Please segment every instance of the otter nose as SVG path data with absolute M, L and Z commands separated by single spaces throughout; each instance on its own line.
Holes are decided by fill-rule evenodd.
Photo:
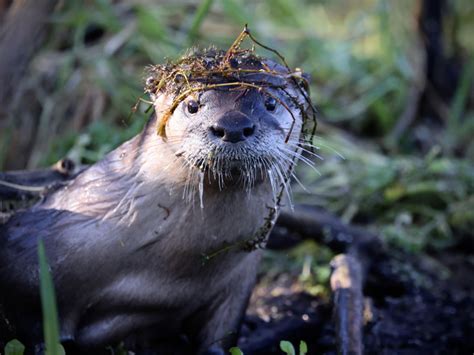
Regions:
M 239 112 L 236 111 L 227 113 L 218 119 L 210 128 L 211 133 L 215 136 L 220 138 L 224 141 L 228 142 L 235 143 L 242 141 L 253 135 L 255 131 L 255 126 L 249 118 L 245 115 Z

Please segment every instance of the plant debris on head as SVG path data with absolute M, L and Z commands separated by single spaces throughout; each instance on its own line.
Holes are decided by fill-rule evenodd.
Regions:
M 292 71 L 278 52 L 260 43 L 253 37 L 246 26 L 227 51 L 222 51 L 211 48 L 203 51 L 192 52 L 175 62 L 151 66 L 148 71 L 145 90 L 153 99 L 160 94 L 170 94 L 174 101 L 158 121 L 157 133 L 162 137 L 166 138 L 166 124 L 179 104 L 188 96 L 192 94 L 214 89 L 224 89 L 241 90 L 256 89 L 276 99 L 291 114 L 293 121 L 286 139 L 287 142 L 291 134 L 296 120 L 288 105 L 269 92 L 268 88 L 281 90 L 300 111 L 305 125 L 310 119 L 308 112 L 310 110 L 313 127 L 312 135 L 316 127 L 315 110 L 309 97 L 309 84 L 299 69 Z M 257 55 L 254 48 L 242 50 L 241 45 L 246 36 L 250 38 L 254 43 L 276 54 L 283 61 L 283 66 L 268 65 L 269 61 Z M 288 89 L 293 86 L 304 99 L 304 103 Z M 305 109 L 305 105 L 309 106 L 309 110 Z

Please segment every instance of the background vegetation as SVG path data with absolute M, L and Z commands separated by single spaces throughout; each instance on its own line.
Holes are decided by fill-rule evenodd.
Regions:
M 180 56 L 191 45 L 227 48 L 246 23 L 258 39 L 281 52 L 292 67 L 300 67 L 312 76 L 312 95 L 319 111 L 319 128 L 315 143 L 323 160 L 315 160 L 317 171 L 305 166 L 299 166 L 299 175 L 307 191 L 294 185 L 295 201 L 319 205 L 336 213 L 348 222 L 362 224 L 380 234 L 387 242 L 410 252 L 438 256 L 442 253 L 459 252 L 470 266 L 473 262 L 471 240 L 474 227 L 474 56 L 474 2 L 463 0 L 445 1 L 442 10 L 443 32 L 438 34 L 441 50 L 430 51 L 426 38 L 431 32 L 420 25 L 420 8 L 424 1 L 400 0 L 327 1 L 295 0 L 135 1 L 89 0 L 62 2 L 52 16 L 50 32 L 44 45 L 34 58 L 23 81 L 19 84 L 13 107 L 16 121 L 35 122 L 23 133 L 30 138 L 27 153 L 20 156 L 11 153 L 14 139 L 9 130 L 0 131 L 0 165 L 2 169 L 47 166 L 66 156 L 79 163 L 92 163 L 140 130 L 146 120 L 145 105 L 131 116 L 131 109 L 142 94 L 144 66 Z M 310 292 L 324 294 L 331 254 L 324 247 L 313 244 L 296 249 L 285 258 L 268 252 L 266 268 L 277 273 L 280 268 L 300 273 L 302 283 Z

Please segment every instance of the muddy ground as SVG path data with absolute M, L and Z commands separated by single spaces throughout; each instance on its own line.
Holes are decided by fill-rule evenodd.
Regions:
M 365 301 L 364 318 L 364 351 L 368 354 L 474 354 L 474 258 L 460 250 L 422 258 L 396 251 L 393 259 L 377 260 L 369 271 L 364 290 Z M 300 291 L 295 291 L 295 278 L 288 275 L 281 275 L 269 286 L 258 286 L 255 291 L 247 315 L 239 344 L 245 354 L 282 354 L 278 344 L 283 339 L 292 341 L 296 348 L 301 339 L 307 342 L 310 354 L 337 354 L 331 301 L 316 297 Z

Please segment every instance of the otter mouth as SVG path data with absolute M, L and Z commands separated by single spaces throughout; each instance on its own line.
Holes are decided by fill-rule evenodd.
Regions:
M 230 162 L 228 167 L 226 176 L 232 180 L 236 180 L 241 178 L 244 176 L 251 174 L 255 174 L 257 169 L 252 169 L 252 171 L 247 170 L 245 165 L 240 161 L 234 161 Z M 262 182 L 259 180 L 254 180 L 253 183 L 257 183 Z
M 227 164 L 228 164 L 228 168 L 231 173 L 238 173 L 242 171 L 244 166 L 243 160 L 241 159 L 232 159 L 234 160 L 230 160 Z
M 289 190 L 288 183 L 296 153 L 285 155 L 285 147 L 276 148 L 271 139 L 266 139 L 266 143 L 236 146 L 232 149 L 223 145 L 201 144 L 197 147 L 183 151 L 179 156 L 187 173 L 184 183 L 183 198 L 191 203 L 198 197 L 202 209 L 204 205 L 204 190 L 209 189 L 215 191 L 224 191 L 228 189 L 234 191 L 244 191 L 251 197 L 253 189 L 268 183 L 275 201 L 277 201 L 282 192 Z
M 214 161 L 210 161 L 203 166 L 203 164 L 198 164 L 194 166 L 203 172 L 208 174 L 215 175 L 221 175 L 225 178 L 235 179 L 243 175 L 252 175 L 259 170 L 256 165 L 253 159 L 230 159 L 219 163 L 219 157 Z
M 201 186 L 222 191 L 228 188 L 235 189 L 241 189 L 249 192 L 254 188 L 268 182 L 270 183 L 272 190 L 277 190 L 279 186 L 286 183 L 289 172 L 293 163 L 294 153 L 288 154 L 289 148 L 278 144 L 276 137 L 260 136 L 254 140 L 230 144 L 215 144 L 214 142 L 206 141 L 200 137 L 190 139 L 188 143 L 182 143 L 186 148 L 178 151 L 176 155 L 182 163 L 187 172 L 185 179 L 186 196 L 192 195 L 187 191 L 201 191 Z
M 198 159 L 192 165 L 196 174 L 202 174 L 211 186 L 215 184 L 221 189 L 225 186 L 244 186 L 249 188 L 263 182 L 267 173 L 263 162 L 265 161 L 264 157 L 258 157 L 249 155 L 229 158 L 225 153 L 212 156 L 212 158 L 202 159 Z

